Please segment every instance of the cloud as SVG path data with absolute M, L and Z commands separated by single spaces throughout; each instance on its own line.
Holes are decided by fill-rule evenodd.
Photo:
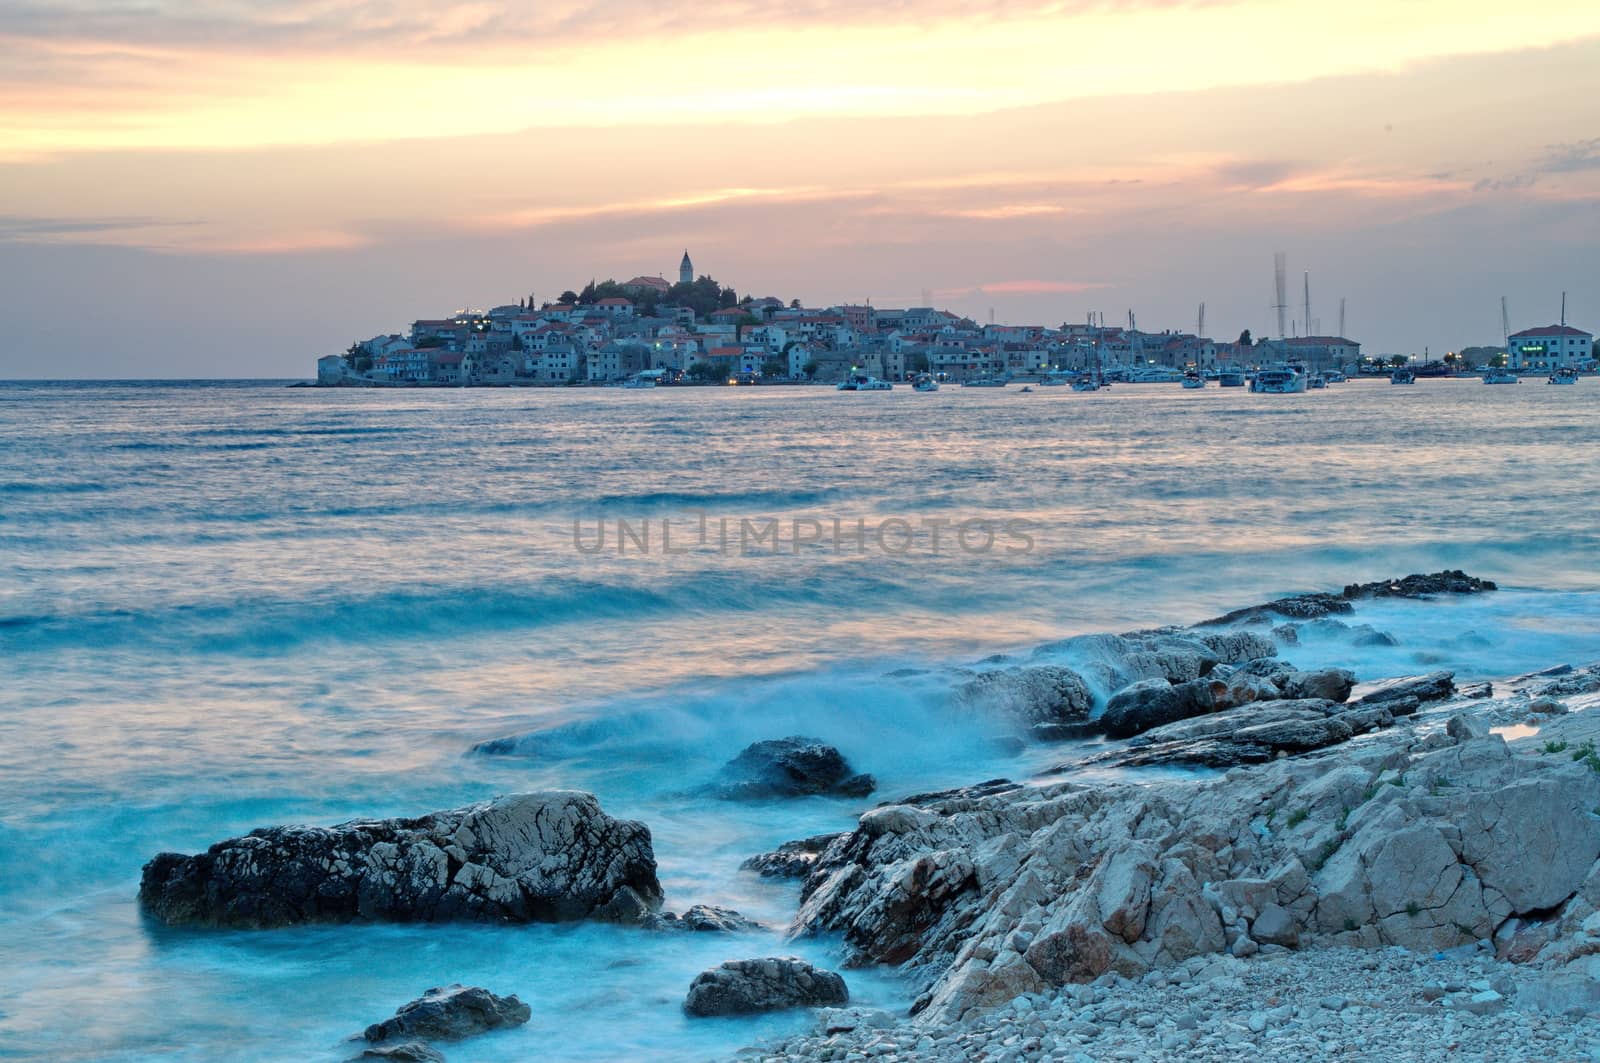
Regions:
M 176 221 L 147 217 L 34 217 L 10 215 L 0 215 L 0 242 L 57 242 L 106 236 L 112 234 L 202 224 L 194 221 Z
M 1551 147 L 1549 156 L 1540 167 L 1541 171 L 1548 173 L 1570 173 L 1600 170 L 1600 138 L 1590 138 L 1565 144 L 1555 145 Z

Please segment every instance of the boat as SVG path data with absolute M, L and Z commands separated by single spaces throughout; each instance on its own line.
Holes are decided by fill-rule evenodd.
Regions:
M 656 378 L 648 377 L 637 376 L 628 378 L 621 386 L 625 389 L 652 389 L 656 387 L 658 382 Z
M 1033 393 L 1033 388 L 1030 386 L 1024 386 L 1020 389 L 1019 394 L 1026 393 Z
M 1149 366 L 1134 370 L 1130 373 L 1129 381 L 1133 383 L 1169 383 L 1183 380 L 1185 375 L 1179 371 L 1169 367 Z
M 1517 384 L 1521 382 L 1518 375 L 1505 368 L 1497 368 L 1490 371 L 1484 378 L 1484 384 Z
M 852 372 L 836 386 L 839 391 L 883 391 L 892 390 L 893 386 L 891 382 L 885 380 L 881 380 L 863 372 L 857 370 Z
M 1062 386 L 1068 382 L 1062 377 L 1051 375 L 1040 378 L 1038 384 L 1043 387 Z
M 1554 385 L 1572 385 L 1577 383 L 1579 378 L 1578 372 L 1574 367 L 1560 367 L 1548 377 L 1547 383 Z
M 939 382 L 928 374 L 921 374 L 914 379 L 913 386 L 913 390 L 919 392 L 934 392 L 939 390 Z
M 1235 368 L 1227 368 L 1219 371 L 1217 378 L 1219 387 L 1227 388 L 1234 387 L 1243 387 L 1246 383 L 1245 375 L 1242 370 Z
M 1204 388 L 1206 384 L 1206 380 L 1204 376 L 1195 371 L 1191 370 L 1184 375 L 1181 381 L 1181 386 L 1185 389 L 1197 389 Z
M 1006 387 L 1008 382 L 1005 378 L 994 378 L 981 378 L 964 381 L 962 387 L 979 387 L 1002 388 Z
M 1082 377 L 1071 384 L 1072 390 L 1080 392 L 1088 392 L 1099 391 L 1100 385 L 1091 377 Z
M 1401 385 L 1399 384 L 1409 385 L 1414 384 L 1416 380 L 1416 375 L 1414 371 L 1408 368 L 1396 368 L 1392 374 L 1390 380 L 1391 384 Z
M 1306 377 L 1289 366 L 1272 366 L 1259 369 L 1251 383 L 1251 392 L 1278 394 L 1303 393 L 1306 389 Z
M 1326 383 L 1330 384 L 1347 382 L 1347 377 L 1342 371 L 1335 369 L 1323 371 L 1322 375 Z
M 1310 375 L 1307 381 L 1307 387 L 1313 389 L 1323 389 L 1327 387 L 1327 381 L 1325 376 L 1321 373 L 1315 373 Z

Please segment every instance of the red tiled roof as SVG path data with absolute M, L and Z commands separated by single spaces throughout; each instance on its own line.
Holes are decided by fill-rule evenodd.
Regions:
M 1535 336 L 1550 336 L 1587 337 L 1593 335 L 1580 329 L 1564 325 L 1551 325 L 1522 330 L 1511 334 L 1510 338 L 1517 338 Z

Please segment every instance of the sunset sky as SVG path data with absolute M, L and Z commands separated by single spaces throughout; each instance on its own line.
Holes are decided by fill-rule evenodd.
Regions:
M 1500 341 L 1500 296 L 1509 296 L 1513 328 L 1555 321 L 1565 289 L 1573 323 L 1600 329 L 1600 3 L 1554 0 L 1497 5 L 1474 0 L 1113 0 L 1059 3 L 706 0 L 418 3 L 412 0 L 0 0 L 0 377 L 310 376 L 315 356 L 456 308 L 551 296 L 595 277 L 670 274 L 686 246 L 700 269 L 748 294 L 902 307 L 933 298 L 976 318 L 1055 325 L 1094 309 L 1148 329 L 1193 328 L 1199 302 L 1219 339 L 1271 328 L 1273 251 L 1287 252 L 1297 304 L 1302 269 L 1311 272 L 1313 316 L 1330 333 L 1346 296 L 1349 334 L 1372 351 L 1435 352 Z

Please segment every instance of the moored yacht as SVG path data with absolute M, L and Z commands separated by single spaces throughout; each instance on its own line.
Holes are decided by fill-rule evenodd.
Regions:
M 924 373 L 917 376 L 913 383 L 913 390 L 919 392 L 934 392 L 939 390 L 939 382 L 930 374 Z
M 1245 373 L 1237 368 L 1224 368 L 1219 371 L 1217 377 L 1219 387 L 1244 387 L 1246 383 Z
M 1251 392 L 1278 394 L 1303 393 L 1306 389 L 1306 377 L 1290 366 L 1279 365 L 1263 367 L 1257 370 L 1250 387 Z
M 1394 370 L 1390 379 L 1391 384 L 1402 385 L 1400 384 L 1408 385 L 1416 383 L 1416 375 L 1413 369 L 1402 367 Z
M 891 382 L 879 379 L 858 370 L 853 370 L 846 378 L 837 385 L 837 390 L 844 391 L 883 391 L 892 390 L 893 386 Z
M 1204 388 L 1206 384 L 1206 378 L 1198 372 L 1193 369 L 1185 373 L 1181 381 L 1182 387 L 1186 389 L 1197 389 Z
M 1520 384 L 1520 377 L 1506 368 L 1495 368 L 1485 375 L 1483 383 L 1488 384 Z
M 1577 383 L 1579 378 L 1578 370 L 1569 366 L 1558 368 L 1548 377 L 1547 383 L 1554 385 L 1572 385 Z

